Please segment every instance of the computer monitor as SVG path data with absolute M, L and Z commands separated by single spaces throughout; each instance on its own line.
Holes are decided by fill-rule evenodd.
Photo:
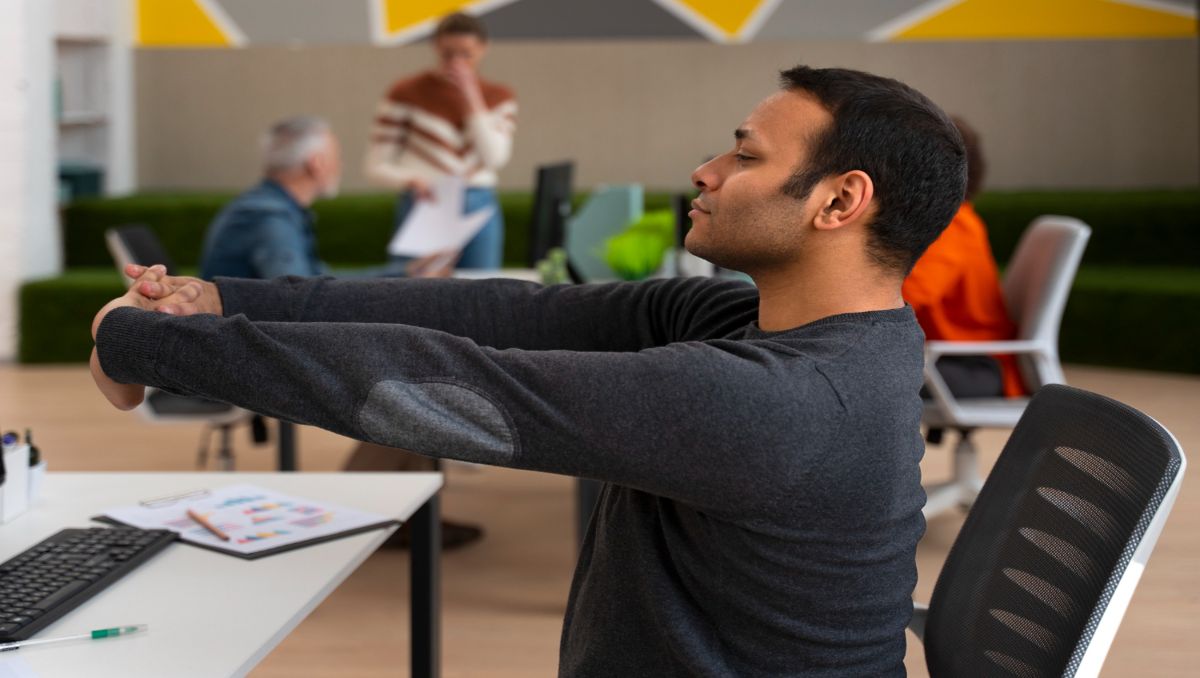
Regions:
M 536 188 L 530 235 L 529 265 L 534 268 L 547 254 L 552 248 L 563 247 L 565 234 L 565 223 L 571 212 L 573 162 L 563 162 L 539 166 L 536 173 Z
M 691 221 L 688 215 L 691 209 L 692 195 L 685 193 L 677 193 L 672 196 L 672 205 L 675 224 L 675 241 L 676 255 L 674 259 L 676 270 L 672 272 L 676 275 L 683 275 L 682 262 L 683 249 L 686 235 L 691 226 Z

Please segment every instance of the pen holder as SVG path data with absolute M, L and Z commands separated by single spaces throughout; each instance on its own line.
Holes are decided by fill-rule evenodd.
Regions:
M 3 482 L 0 486 L 0 524 L 9 522 L 21 514 L 28 508 L 29 502 L 30 479 L 29 456 L 30 452 L 28 444 L 3 448 L 0 454 L 3 454 L 4 467 L 6 474 Z
M 27 503 L 31 508 L 35 503 L 40 494 L 40 490 L 47 472 L 47 463 L 43 460 L 37 464 L 29 466 L 28 491 Z

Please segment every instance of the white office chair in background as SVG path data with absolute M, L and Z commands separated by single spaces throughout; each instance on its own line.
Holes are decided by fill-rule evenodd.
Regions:
M 983 484 L 971 432 L 978 428 L 1012 428 L 1018 422 L 1030 398 L 955 398 L 935 367 L 938 359 L 947 356 L 1012 354 L 1017 356 L 1025 384 L 1033 392 L 1048 384 L 1060 384 L 1065 381 L 1058 354 L 1058 336 L 1066 301 L 1092 229 L 1077 219 L 1060 216 L 1042 216 L 1035 220 L 1022 235 L 1003 280 L 1003 291 L 1009 314 L 1017 327 L 1017 339 L 1004 341 L 929 341 L 925 348 L 925 383 L 930 396 L 923 413 L 922 423 L 928 427 L 958 430 L 960 435 L 954 453 L 952 480 L 927 487 L 927 501 L 924 512 L 927 519 L 956 506 L 970 507 Z
M 923 641 L 930 678 L 969 676 L 1098 676 L 1129 602 L 1173 505 L 1184 477 L 1186 458 L 1173 435 L 1147 415 L 1108 398 L 1062 385 L 1047 385 L 1033 397 L 983 487 L 943 565 L 928 607 L 916 604 L 909 628 Z

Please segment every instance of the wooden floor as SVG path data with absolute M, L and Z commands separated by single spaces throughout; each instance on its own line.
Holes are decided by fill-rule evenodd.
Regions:
M 488 536 L 479 544 L 447 554 L 443 561 L 444 676 L 544 677 L 555 673 L 560 624 L 574 561 L 572 480 L 540 474 L 459 465 L 451 467 L 443 508 L 449 517 L 484 525 Z M 52 470 L 193 470 L 200 428 L 192 425 L 150 425 L 134 415 L 112 411 L 93 388 L 85 367 L 28 368 L 0 364 L 0 428 L 32 427 Z M 407 674 L 407 553 L 387 550 L 373 555 L 251 674 L 257 678 L 392 676 Z M 1105 676 L 1200 676 L 1200 470 L 1193 464 L 1174 512 L 1135 595 L 1106 666 Z M 1143 410 L 1167 426 L 1193 454 L 1200 453 L 1200 378 L 1077 367 L 1067 372 L 1071 384 L 1109 395 Z M 963 519 L 959 513 L 932 519 L 918 553 L 920 580 L 915 598 L 927 600 L 942 561 Z M 338 469 L 352 443 L 321 430 L 303 429 L 299 437 L 301 469 L 317 471 Z M 245 430 L 236 435 L 239 469 L 270 470 L 274 462 L 272 447 L 253 448 Z M 929 449 L 924 467 L 930 481 L 943 476 L 948 470 L 948 450 Z M 980 435 L 986 465 L 990 465 L 1004 442 L 1003 432 Z M 910 639 L 907 663 L 911 676 L 926 676 L 920 647 Z

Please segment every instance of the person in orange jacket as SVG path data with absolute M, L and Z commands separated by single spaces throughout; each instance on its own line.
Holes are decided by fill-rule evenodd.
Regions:
M 982 187 L 986 166 L 977 133 L 959 118 L 953 118 L 967 149 L 968 173 L 966 199 L 947 228 L 920 258 L 903 284 L 902 295 L 912 307 L 927 340 L 972 341 L 1008 340 L 1015 338 L 1016 328 L 1007 311 L 997 266 L 988 239 L 986 225 L 974 209 L 972 201 Z M 1013 356 L 943 356 L 936 365 L 952 394 L 961 398 L 1008 396 L 1017 396 L 1025 393 Z

